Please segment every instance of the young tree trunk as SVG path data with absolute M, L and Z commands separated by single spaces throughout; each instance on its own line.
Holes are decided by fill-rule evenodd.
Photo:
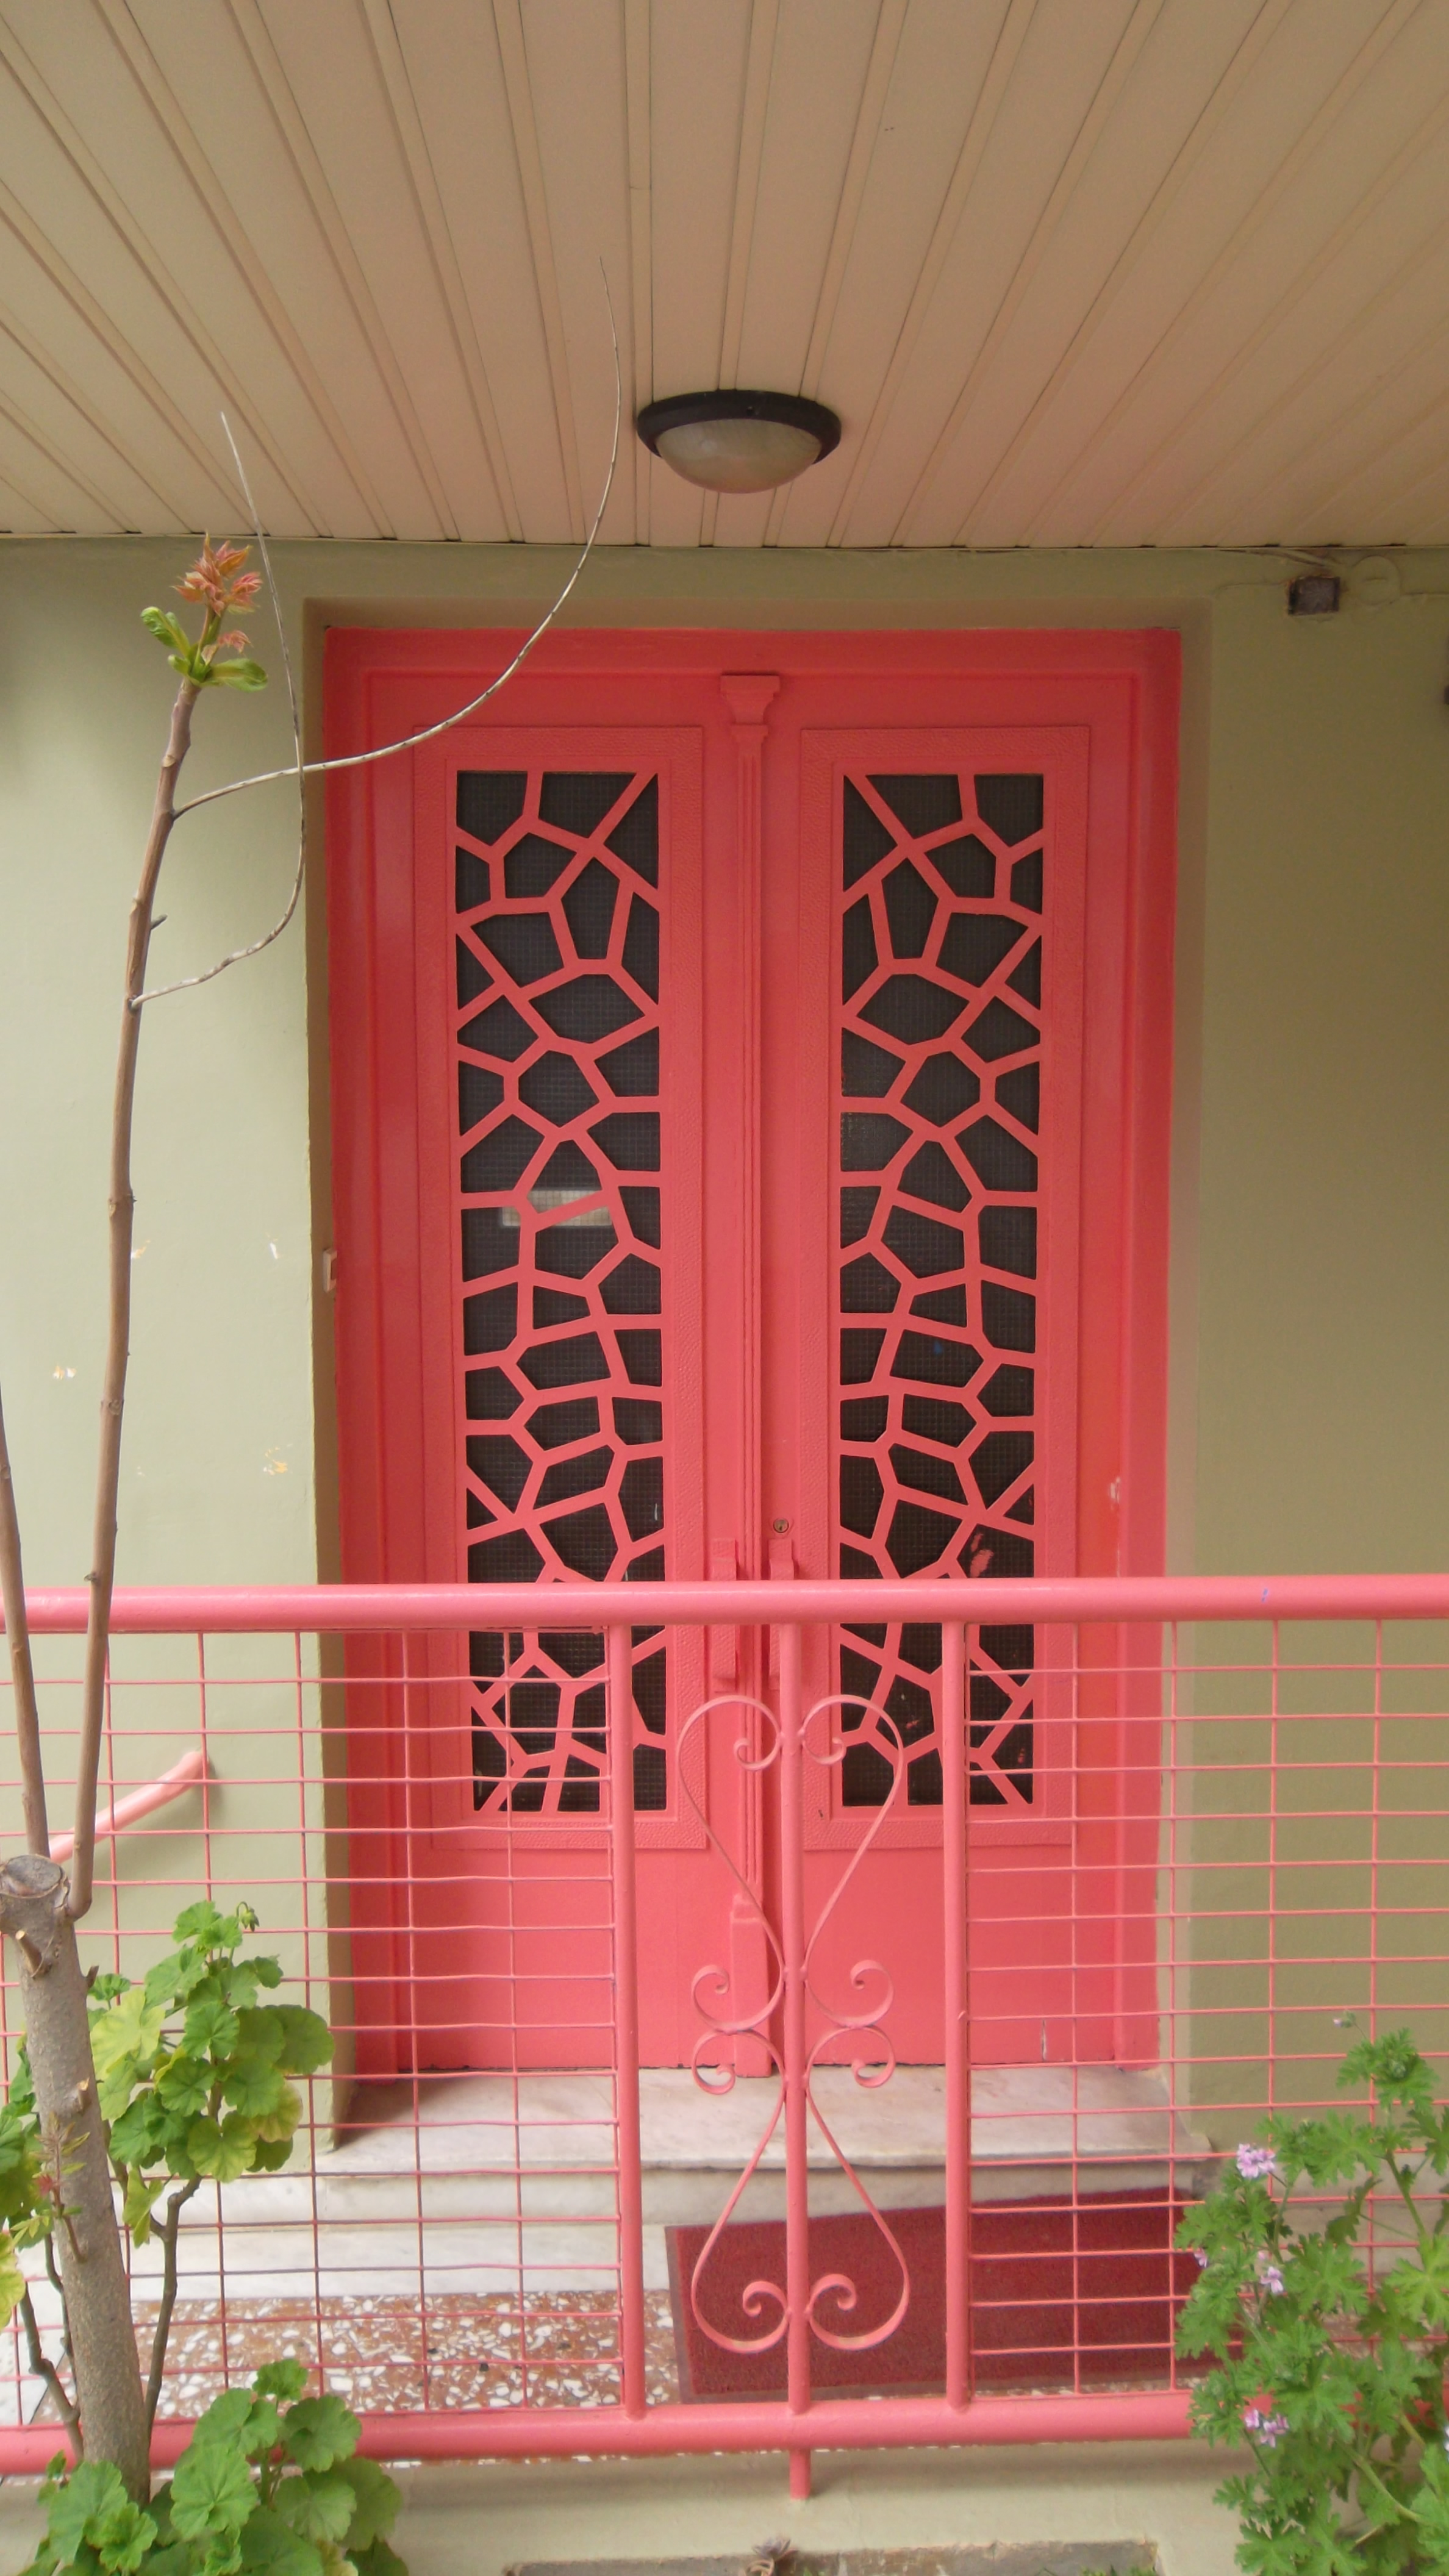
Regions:
M 56 2208 L 53 2241 L 65 2294 L 82 2438 L 87 2457 L 115 2463 L 131 2496 L 144 2503 L 150 2488 L 148 2427 L 109 2162 L 90 2049 L 86 1993 L 64 1871 L 49 1859 L 23 1854 L 0 1867 L 0 1929 L 14 1941 L 21 1958 L 27 2045 L 41 2120 L 42 2146 Z
M 123 1410 L 128 1363 L 134 1209 L 130 1162 L 136 1069 L 141 1019 L 137 1001 L 144 988 L 157 882 L 173 823 L 177 778 L 190 746 L 192 713 L 199 690 L 194 681 L 183 679 L 173 706 L 168 744 L 161 766 L 141 875 L 129 920 L 126 977 L 113 1104 L 109 1205 L 109 1326 L 100 1423 L 86 1655 L 77 1777 L 70 1915 L 79 1920 L 91 1903 L 97 1788 L 104 1716 L 110 1608 L 114 1579 Z
M 57 2210 L 53 2241 L 63 2283 L 81 2438 L 88 2458 L 114 2462 L 131 2494 L 143 2502 L 149 2493 L 147 2413 L 90 2044 L 86 1988 L 73 1924 L 91 1902 L 97 1785 L 103 1723 L 129 1331 L 134 1203 L 130 1154 L 140 1014 L 157 882 L 174 818 L 176 782 L 189 745 L 197 685 L 184 678 L 174 703 L 138 888 L 131 910 L 112 1122 L 108 1344 L 103 1389 L 71 1881 L 48 1856 L 38 1721 L 24 1612 L 18 1522 L 0 1430 L 0 1576 L 16 1692 L 26 1823 L 32 1850 L 0 1866 L 0 1931 L 14 1940 L 22 1960 L 27 2042 L 45 2158 Z

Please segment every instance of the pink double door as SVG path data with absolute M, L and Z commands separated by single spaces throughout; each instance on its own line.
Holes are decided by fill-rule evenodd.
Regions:
M 547 1587 L 561 1580 L 823 1575 L 920 1580 L 919 1620 L 849 1619 L 806 1640 L 810 1732 L 807 1888 L 820 1914 L 863 1840 L 870 1845 L 816 1955 L 823 1987 L 868 1956 L 892 1983 L 888 2036 L 904 2060 L 942 2055 L 938 1578 L 1151 1565 L 1159 1540 L 1172 664 L 1164 640 L 833 639 L 638 637 L 557 638 L 479 723 L 337 789 L 331 826 L 345 1572 L 472 1581 L 478 1625 L 439 1657 L 469 1679 L 360 1693 L 352 1819 L 361 1919 L 363 2065 L 585 2064 L 609 2057 L 602 1640 L 548 1629 Z M 974 2052 L 983 2060 L 1153 2055 L 1151 1698 L 1075 1668 L 1072 1640 L 1030 1626 L 972 1632 L 970 1702 Z M 733 2013 L 762 1995 L 777 1870 L 776 1774 L 770 1744 L 771 1634 L 723 1625 L 709 1634 L 635 1631 L 633 1737 L 645 2061 L 689 2062 L 721 1968 Z M 329 695 L 335 747 L 427 720 L 476 686 L 482 638 L 335 637 Z M 489 1625 L 490 1584 L 537 1583 L 537 1628 Z

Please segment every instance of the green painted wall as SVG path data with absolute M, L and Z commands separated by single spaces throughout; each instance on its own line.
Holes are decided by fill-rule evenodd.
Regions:
M 1425 1568 L 1449 1562 L 1444 1278 L 1449 1257 L 1449 903 L 1448 555 L 1395 557 L 1407 597 L 1310 622 L 1285 615 L 1286 566 L 1267 558 L 1200 554 L 811 555 L 601 552 L 569 607 L 572 621 L 749 625 L 1166 624 L 1182 628 L 1186 665 L 1175 1246 L 1171 1562 L 1204 1568 Z M 11 543 L 0 557 L 0 1208 L 0 1362 L 34 1583 L 77 1582 L 86 1571 L 91 1441 L 102 1335 L 104 1150 L 121 947 L 171 678 L 136 615 L 181 569 L 184 543 Z M 314 1249 L 326 1236 L 325 1095 L 320 1083 L 325 957 L 316 916 L 261 959 L 147 1014 L 140 1087 L 136 1308 L 120 1553 L 122 1581 L 284 1581 L 332 1571 L 323 1340 L 324 1436 L 314 1440 Z M 546 603 L 568 559 L 547 549 L 283 547 L 279 563 L 314 727 L 322 631 L 332 622 L 515 623 Z M 288 790 L 274 787 L 185 825 L 168 864 L 156 968 L 191 973 L 266 925 L 284 901 L 294 851 Z M 287 756 L 281 689 L 203 707 L 193 783 L 210 783 Z

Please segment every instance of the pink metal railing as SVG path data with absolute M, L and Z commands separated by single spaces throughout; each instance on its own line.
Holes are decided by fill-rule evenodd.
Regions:
M 1148 2202 L 1161 2228 L 1265 2107 L 1326 2099 L 1343 2023 L 1408 2023 L 1442 2057 L 1449 1892 L 1449 1577 L 550 1586 L 547 1629 L 602 1635 L 610 1723 L 596 1815 L 478 1826 L 467 1750 L 468 1632 L 536 1632 L 543 1602 L 534 1587 L 343 1587 L 118 1594 L 111 1702 L 113 1873 L 87 1930 L 114 1965 L 139 1962 L 192 1892 L 252 1896 L 299 1992 L 331 2008 L 354 2091 L 317 2108 L 303 2173 L 217 2194 L 198 2268 L 182 2286 L 182 2345 L 157 2459 L 173 2457 L 196 2403 L 267 2348 L 296 2348 L 359 2408 L 371 2453 L 412 2458 L 782 2448 L 803 2486 L 814 2448 L 1173 2436 L 1186 2430 L 1187 2385 L 1169 2350 L 1175 2273 L 1163 2233 L 1152 2330 L 1089 2340 L 1087 2279 L 1104 2216 Z M 670 2394 L 670 2328 L 650 2264 L 641 2088 L 640 1931 L 668 1851 L 612 1792 L 634 1715 L 633 1637 L 663 1628 L 688 1672 L 690 1637 L 723 1625 L 777 1639 L 729 1690 L 670 1715 L 683 1821 L 670 1846 L 735 1876 L 768 1965 L 758 1992 L 698 1961 L 700 2121 L 717 2120 L 737 2067 L 775 2067 L 784 2158 L 783 2273 L 752 2285 L 733 2342 L 703 2297 L 720 2225 L 688 2271 L 678 2235 L 672 2350 L 785 2349 L 784 2392 L 705 2397 Z M 887 2323 L 850 2330 L 854 2287 L 812 2274 L 811 2176 L 826 2146 L 873 2207 L 821 2110 L 822 2064 L 893 2100 L 884 1967 L 829 1944 L 869 1918 L 873 1836 L 908 1821 L 908 1866 L 941 1946 L 926 1982 L 942 2100 L 943 2312 L 937 2394 L 839 2395 L 831 2347 L 885 2353 Z M 942 1633 L 932 1691 L 941 1751 L 940 1812 L 811 1825 L 813 1767 L 840 1763 L 842 1694 L 822 1657 L 829 1632 L 929 1614 Z M 980 1632 L 1029 1628 L 1054 1772 L 1033 1827 L 970 1803 Z M 735 1763 L 778 1782 L 771 1850 L 743 1879 L 684 1755 L 723 1731 Z M 1070 2238 L 1070 2293 L 1003 2290 L 990 2228 L 1045 2205 Z M 83 1593 L 31 1597 L 52 1742 L 66 1743 Z M 1058 2084 L 1051 2192 L 1021 2191 L 1042 2164 L 995 2103 L 1028 2078 Z M 0 2474 L 36 2466 L 56 2447 L 16 2350 Z M 547 2066 L 598 2067 L 609 2114 L 550 2108 Z M 475 2077 L 433 2078 L 468 2011 Z M 763 2138 L 745 2151 L 725 2215 L 771 2170 Z M 930 2284 L 912 2279 L 887 2215 L 874 2218 L 919 2309 Z M 1035 1994 L 1045 2073 L 1022 2063 Z M 821 1957 L 856 2000 L 824 2009 Z M 1132 2133 L 1114 2160 L 1100 2145 L 1115 2118 Z

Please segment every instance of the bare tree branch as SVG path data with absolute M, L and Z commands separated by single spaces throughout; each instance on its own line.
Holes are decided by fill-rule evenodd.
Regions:
M 617 462 L 622 421 L 622 371 L 614 311 L 605 273 L 615 373 L 616 404 L 611 455 L 602 494 L 580 556 L 569 577 L 549 609 L 502 672 L 485 689 L 445 719 L 397 741 L 356 754 L 304 763 L 297 765 L 251 776 L 205 792 L 177 808 L 177 820 L 221 799 L 261 785 L 296 776 L 309 777 L 362 766 L 391 757 L 433 739 L 458 725 L 496 694 L 517 671 L 564 607 L 592 552 L 612 488 Z M 185 988 L 178 985 L 159 989 L 168 992 Z M 160 997 L 156 994 L 143 994 L 140 1001 Z
M 168 2200 L 161 2234 L 163 2249 L 163 2287 L 154 2334 L 146 2393 L 146 2418 L 148 2430 L 153 2426 L 163 2385 L 169 2334 L 178 2286 L 178 2232 L 182 2209 L 200 2188 L 199 2181 L 194 2179 L 172 2194 Z
M 78 2456 L 80 2451 L 78 2410 L 66 2389 L 55 2366 L 44 2354 L 29 2288 L 23 2292 L 19 2305 L 19 2311 L 26 2338 L 29 2366 L 32 2373 L 43 2381 L 53 2401 L 60 2420 L 76 2439 Z
M 303 888 L 307 850 L 306 805 L 299 704 L 281 600 L 273 572 L 262 522 L 229 421 L 223 411 L 221 421 L 235 461 L 259 551 L 277 631 L 287 689 L 296 763 L 295 773 L 298 781 L 298 854 L 290 893 L 283 913 L 272 929 L 255 941 L 232 952 L 202 972 L 138 994 L 130 1007 L 138 1012 L 145 1003 L 204 984 L 235 964 L 256 956 L 283 934 L 293 916 Z M 178 815 L 194 809 L 185 805 L 178 809 Z

